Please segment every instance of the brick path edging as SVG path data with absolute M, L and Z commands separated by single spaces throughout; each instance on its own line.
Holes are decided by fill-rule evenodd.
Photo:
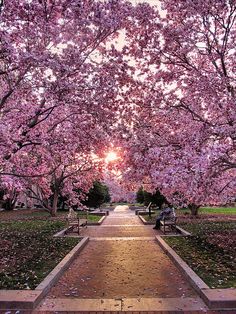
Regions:
M 183 260 L 164 240 L 161 236 L 156 236 L 156 239 L 159 245 L 166 253 L 171 259 L 178 268 L 184 275 L 189 281 L 192 286 L 204 301 L 210 309 L 236 309 L 236 288 L 220 289 L 211 289 Z
M 103 215 L 99 221 L 97 222 L 88 222 L 88 226 L 92 226 L 101 225 L 107 217 L 107 215 Z
M 139 219 L 141 220 L 144 225 L 154 225 L 154 223 L 149 221 L 147 221 L 141 216 L 143 215 L 138 214 Z
M 46 277 L 34 290 L 0 290 L 0 309 L 34 309 L 39 303 L 46 295 L 52 286 L 57 282 L 60 277 L 71 264 L 84 247 L 85 247 L 89 240 L 89 237 L 84 237 L 62 260 Z

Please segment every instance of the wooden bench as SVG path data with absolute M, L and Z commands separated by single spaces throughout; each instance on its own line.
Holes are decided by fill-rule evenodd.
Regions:
M 163 233 L 165 234 L 168 228 L 170 232 L 171 231 L 175 231 L 176 234 L 177 232 L 176 224 L 177 218 L 178 217 L 165 217 L 167 218 L 163 218 L 160 222 L 160 228 L 164 227 L 163 228 Z
M 141 208 L 142 209 L 138 208 L 140 209 L 135 209 L 135 215 L 136 215 L 142 214 L 140 215 L 145 214 L 147 213 L 148 214 L 152 214 L 156 213 L 152 210 L 151 209 L 152 202 L 151 204 L 151 201 L 147 207 L 143 209 Z
M 67 228 L 65 232 L 65 234 L 67 234 L 71 232 L 77 232 L 78 236 L 80 234 L 80 230 L 82 227 L 86 227 L 87 229 L 88 221 L 88 213 L 86 210 L 86 215 L 85 217 L 81 217 L 76 213 L 72 215 L 69 214 L 67 217 Z

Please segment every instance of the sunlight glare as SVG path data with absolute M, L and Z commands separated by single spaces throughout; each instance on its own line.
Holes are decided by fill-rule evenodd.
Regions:
M 106 157 L 105 160 L 107 163 L 114 161 L 118 158 L 117 154 L 115 152 L 111 151 L 112 152 L 108 152 Z

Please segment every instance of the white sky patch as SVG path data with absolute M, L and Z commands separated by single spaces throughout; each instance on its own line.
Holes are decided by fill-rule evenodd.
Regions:
M 53 82 L 57 81 L 56 80 L 56 77 L 53 73 L 53 72 L 49 67 L 45 72 L 45 77 L 46 77 L 48 81 Z
M 137 5 L 138 4 L 143 3 L 147 3 L 153 6 L 156 6 L 158 9 L 161 16 L 161 17 L 165 17 L 166 16 L 166 12 L 165 11 L 161 9 L 161 1 L 159 0 L 130 0 L 130 2 Z

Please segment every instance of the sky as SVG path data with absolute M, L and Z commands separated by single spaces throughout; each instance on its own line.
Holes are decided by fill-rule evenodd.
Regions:
M 131 2 L 135 4 L 141 3 L 145 3 L 145 2 L 150 4 L 151 5 L 156 5 L 158 7 L 160 15 L 163 17 L 165 16 L 165 12 L 162 10 L 161 9 L 161 4 L 160 0 L 128 0 Z

